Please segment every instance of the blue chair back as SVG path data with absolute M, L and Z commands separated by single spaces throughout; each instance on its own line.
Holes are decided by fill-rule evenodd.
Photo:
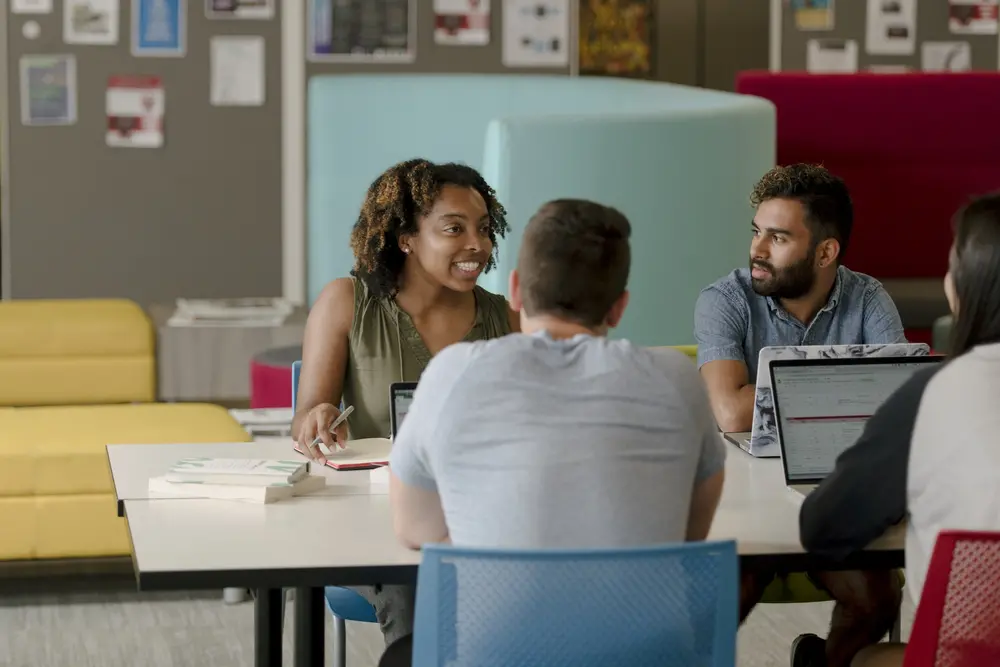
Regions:
M 292 393 L 291 400 L 291 405 L 293 413 L 294 413 L 297 407 L 297 392 L 301 370 L 301 360 L 295 360 L 292 365 L 291 392 Z
M 468 549 L 442 545 L 425 545 L 418 576 L 413 665 L 423 667 L 447 665 L 577 667 L 615 664 L 633 667 L 734 667 L 738 618 L 738 562 L 735 541 L 679 544 L 622 550 L 528 551 Z

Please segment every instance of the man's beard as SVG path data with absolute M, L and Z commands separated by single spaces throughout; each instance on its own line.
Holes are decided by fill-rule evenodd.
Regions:
M 795 299 L 804 296 L 811 290 L 815 283 L 816 277 L 813 265 L 813 256 L 810 252 L 805 258 L 789 266 L 778 269 L 765 262 L 750 260 L 750 266 L 751 270 L 755 267 L 770 271 L 770 277 L 761 279 L 751 277 L 751 284 L 754 291 L 759 295 L 782 299 Z

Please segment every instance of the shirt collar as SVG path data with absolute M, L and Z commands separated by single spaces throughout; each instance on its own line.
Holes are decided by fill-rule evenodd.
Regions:
M 826 305 L 818 312 L 833 311 L 838 304 L 842 294 L 843 288 L 843 284 L 841 267 L 838 267 L 835 278 L 835 281 Z M 778 299 L 769 296 L 765 298 L 772 313 L 778 311 L 785 312 Z

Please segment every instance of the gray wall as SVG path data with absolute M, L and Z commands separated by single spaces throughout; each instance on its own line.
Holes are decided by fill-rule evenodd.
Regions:
M 734 90 L 737 72 L 750 69 L 768 69 L 769 52 L 770 0 L 700 0 L 705 13 L 705 31 L 700 47 L 704 58 L 704 77 L 698 82 L 705 87 L 722 90 Z M 845 3 L 851 0 L 841 0 Z
M 7 0 L 0 0 L 5 81 L 5 174 L 4 296 L 18 298 L 128 297 L 144 304 L 183 297 L 277 296 L 281 294 L 281 39 L 280 4 L 272 20 L 207 20 L 204 0 L 190 0 L 187 14 L 187 55 L 182 58 L 138 58 L 130 55 L 131 2 L 122 1 L 118 44 L 113 46 L 66 45 L 62 38 L 62 1 L 50 15 L 9 15 Z M 105 146 L 105 91 L 109 75 L 138 74 L 161 76 L 166 91 L 165 144 L 159 149 L 113 148 Z M 29 127 L 21 124 L 18 65 L 22 54 L 68 54 L 77 56 L 77 124 L 58 127 Z M 209 100 L 209 36 L 217 34 L 260 35 L 266 37 L 266 104 L 262 107 L 211 107 Z M 29 19 L 41 24 L 41 37 L 29 41 L 22 36 L 22 25 Z

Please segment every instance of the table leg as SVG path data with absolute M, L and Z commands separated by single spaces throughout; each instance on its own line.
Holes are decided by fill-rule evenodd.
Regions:
M 255 602 L 255 667 L 282 667 L 282 603 L 283 589 L 262 589 L 257 591 Z
M 324 633 L 325 629 L 324 592 L 323 588 L 296 588 L 294 600 L 294 667 L 323 667 L 325 660 Z

